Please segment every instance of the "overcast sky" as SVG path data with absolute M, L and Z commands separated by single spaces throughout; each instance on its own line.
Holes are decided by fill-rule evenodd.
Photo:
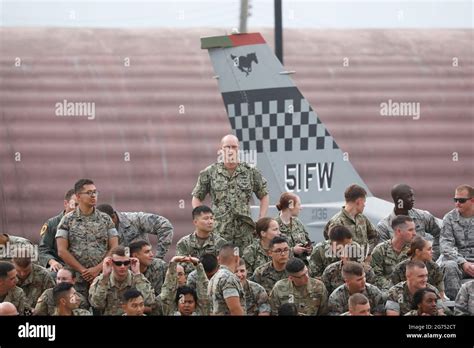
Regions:
M 240 0 L 209 0 L 205 1 L 189 0 L 136 0 L 124 1 L 102 0 L 0 0 L 0 17 L 2 26 L 40 26 L 87 27 L 219 27 L 230 29 L 237 26 L 239 22 Z M 283 0 L 284 27 L 293 28 L 473 28 L 473 0 L 412 1 L 375 0 L 371 1 L 345 0 L 347 1 L 330 0 L 321 1 Z M 249 0 L 252 6 L 248 23 L 249 32 L 252 28 L 273 27 L 273 0 Z

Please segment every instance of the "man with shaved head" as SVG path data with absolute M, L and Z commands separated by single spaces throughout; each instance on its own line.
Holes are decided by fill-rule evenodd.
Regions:
M 4 303 L 0 303 L 0 316 L 15 316 L 19 315 L 19 314 L 16 307 L 10 302 L 2 302 Z
M 394 233 L 393 229 L 391 226 L 393 220 L 396 216 L 403 215 L 411 217 L 415 223 L 417 236 L 418 235 L 433 243 L 433 259 L 435 260 L 440 256 L 439 240 L 441 229 L 435 218 L 430 212 L 414 208 L 415 201 L 415 197 L 413 188 L 406 184 L 396 184 L 391 191 L 391 195 L 395 205 L 393 210 L 390 215 L 379 221 L 376 227 L 379 235 L 379 241 L 382 242 L 389 240 L 393 237 Z
M 260 202 L 260 209 L 259 218 L 265 216 L 269 205 L 269 199 L 266 181 L 258 170 L 249 164 L 239 161 L 239 139 L 233 135 L 225 135 L 221 141 L 218 161 L 201 171 L 196 185 L 192 193 L 192 208 L 202 205 L 205 198 L 209 193 L 211 198 L 215 224 L 213 232 L 239 248 L 241 254 L 245 247 L 253 243 L 252 235 L 255 228 L 255 224 L 251 217 L 249 204 L 254 192 Z

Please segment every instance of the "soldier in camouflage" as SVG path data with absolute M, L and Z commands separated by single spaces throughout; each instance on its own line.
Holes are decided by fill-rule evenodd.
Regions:
M 428 272 L 424 263 L 418 260 L 411 260 L 406 267 L 406 276 L 407 280 L 399 283 L 390 288 L 388 292 L 388 297 L 385 306 L 387 316 L 399 316 L 404 315 L 414 308 L 414 295 L 417 290 L 425 288 L 429 288 L 435 292 L 438 298 L 437 303 L 438 313 L 442 315 L 444 312 L 443 306 L 437 289 L 431 285 L 427 283 L 428 276 Z
M 269 254 L 270 243 L 273 238 L 280 235 L 279 226 L 276 220 L 268 217 L 263 217 L 258 220 L 256 224 L 256 234 L 258 238 L 250 245 L 245 248 L 242 257 L 246 264 L 248 274 L 251 276 L 256 268 L 272 260 Z
M 88 179 L 81 179 L 75 183 L 75 193 L 79 206 L 73 211 L 63 217 L 59 223 L 56 235 L 56 239 L 59 255 L 69 267 L 73 269 L 79 273 L 75 288 L 88 300 L 88 290 L 91 282 L 98 276 L 102 269 L 102 262 L 112 248 L 118 245 L 118 234 L 110 217 L 106 214 L 99 211 L 95 208 L 97 201 L 98 192 L 93 182 Z
M 11 303 L 15 306 L 17 310 L 20 315 L 27 315 L 31 314 L 31 309 L 28 304 L 26 297 L 22 289 L 15 285 L 18 283 L 17 272 L 14 265 L 12 263 L 5 261 L 0 261 L 0 303 L 7 302 Z
M 349 298 L 348 302 L 348 306 L 349 310 L 340 315 L 343 316 L 372 316 L 371 312 L 370 303 L 368 299 L 364 294 L 360 293 L 353 293 Z
M 27 305 L 32 308 L 34 308 L 39 298 L 44 291 L 55 286 L 54 280 L 48 271 L 43 267 L 36 264 L 33 264 L 30 257 L 23 257 L 21 258 L 13 258 L 12 262 L 17 272 L 17 276 L 19 280 L 17 285 L 24 291 L 27 301 Z
M 270 302 L 273 315 L 277 315 L 281 305 L 285 303 L 295 303 L 298 310 L 298 315 L 326 315 L 328 312 L 328 293 L 323 283 L 316 279 L 310 278 L 308 268 L 302 260 L 298 258 L 293 258 L 286 263 L 286 270 L 289 278 L 280 280 L 274 286 L 270 294 Z
M 124 246 L 117 246 L 111 252 L 112 256 L 104 258 L 102 274 L 95 278 L 89 290 L 89 301 L 94 308 L 101 311 L 103 315 L 123 315 L 123 310 L 121 305 L 124 292 L 131 288 L 135 288 L 142 293 L 149 313 L 155 302 L 155 295 L 150 283 L 140 271 L 139 259 L 127 257 Z
M 437 306 L 437 302 L 439 298 L 435 291 L 429 288 L 421 288 L 414 292 L 413 299 L 413 305 L 412 310 L 405 314 L 405 316 L 437 316 L 439 315 Z
M 208 285 L 209 281 L 202 264 L 198 258 L 186 256 L 174 256 L 170 262 L 163 287 L 160 295 L 160 299 L 163 305 L 163 314 L 168 316 L 173 315 L 209 315 L 210 310 L 210 306 L 208 294 Z M 190 263 L 196 269 L 196 287 L 192 288 L 186 285 L 180 285 L 178 281 L 177 268 L 179 263 L 183 264 Z M 192 289 L 193 291 L 187 290 Z
M 427 211 L 414 208 L 415 199 L 413 189 L 409 186 L 405 184 L 396 184 L 391 191 L 391 195 L 395 205 L 393 210 L 390 215 L 379 221 L 376 228 L 378 232 L 380 242 L 386 241 L 392 238 L 394 233 L 391 225 L 394 218 L 399 215 L 406 215 L 411 217 L 415 223 L 416 233 L 423 238 L 432 242 L 433 244 L 433 259 L 436 261 L 440 254 L 439 245 L 440 227 L 435 217 Z
M 32 243 L 27 239 L 22 237 L 14 236 L 6 234 L 0 234 L 0 261 L 6 261 L 10 262 L 17 252 L 18 249 L 22 249 L 29 248 L 34 252 L 34 247 Z M 33 255 L 36 257 L 38 255 Z
M 300 258 L 308 265 L 308 257 L 312 251 L 312 245 L 307 231 L 302 223 L 298 218 L 298 216 L 301 210 L 301 200 L 295 193 L 285 192 L 280 197 L 279 203 L 275 207 L 280 211 L 279 215 L 276 219 L 279 225 L 281 233 L 285 235 L 288 240 L 290 248 L 292 248 L 293 256 Z
M 167 263 L 159 258 L 155 258 L 152 251 L 152 248 L 149 242 L 145 240 L 138 240 L 129 244 L 130 256 L 138 259 L 140 263 L 140 271 L 150 283 L 153 289 L 156 297 L 161 293 L 162 286 L 164 281 L 167 268 Z
M 310 257 L 309 263 L 310 273 L 311 277 L 321 277 L 325 269 L 331 264 L 340 260 L 341 256 L 343 256 L 346 251 L 351 253 L 354 257 L 359 253 L 361 254 L 356 257 L 364 256 L 364 258 L 367 256 L 368 248 L 366 253 L 357 243 L 353 242 L 352 234 L 348 228 L 344 226 L 333 226 L 329 232 L 329 240 L 318 243 L 314 248 Z
M 378 240 L 378 235 L 375 228 L 367 217 L 363 213 L 365 206 L 367 192 L 360 186 L 353 184 L 347 188 L 344 194 L 345 198 L 345 206 L 343 206 L 340 212 L 335 215 L 329 220 L 324 229 L 324 237 L 328 240 L 330 229 L 335 226 L 346 226 L 351 232 L 353 237 L 353 241 L 357 243 L 365 248 L 369 247 L 369 254 L 377 244 Z
M 348 311 L 349 301 L 350 296 L 356 293 L 360 293 L 366 296 L 370 303 L 371 313 L 374 314 L 382 315 L 384 311 L 384 298 L 383 294 L 376 286 L 366 283 L 365 274 L 363 266 L 359 263 L 351 261 L 347 261 L 342 268 L 342 273 L 345 283 L 334 290 L 329 297 L 329 315 L 340 315 Z
M 207 279 L 211 279 L 214 274 L 218 271 L 219 267 L 217 256 L 213 254 L 204 254 L 199 259 L 204 269 Z M 187 277 L 186 281 L 186 285 L 187 285 L 195 289 L 197 288 L 197 284 L 198 278 L 197 270 L 193 270 Z
M 139 239 L 149 241 L 148 235 L 153 235 L 157 236 L 157 249 L 155 255 L 155 257 L 163 259 L 165 256 L 172 242 L 173 234 L 173 227 L 169 220 L 162 216 L 155 214 L 140 212 L 116 212 L 110 204 L 101 204 L 96 208 L 100 211 L 105 213 L 110 216 L 118 232 L 119 242 L 120 245 L 127 246 L 132 242 Z
M 408 258 L 407 254 L 410 249 L 410 244 L 416 234 L 414 221 L 410 217 L 403 215 L 398 215 L 392 222 L 392 227 L 395 232 L 392 239 L 381 243 L 373 250 L 371 264 L 376 277 L 375 284 L 381 290 L 386 291 L 395 284 L 391 283 L 391 278 L 394 267 L 402 261 Z
M 286 269 L 286 264 L 289 259 L 290 249 L 286 238 L 279 236 L 273 238 L 271 242 L 270 241 L 269 251 L 272 261 L 269 262 L 258 267 L 250 278 L 250 280 L 260 284 L 265 290 L 269 294 L 278 280 L 287 279 L 288 275 Z
M 71 283 L 63 282 L 55 286 L 52 290 L 52 294 L 55 305 L 53 316 L 89 316 L 93 314 L 85 309 L 79 308 L 80 303 L 80 299 L 77 295 L 76 291 Z
M 467 185 L 461 185 L 455 189 L 455 208 L 444 216 L 440 242 L 442 257 L 442 267 L 445 273 L 445 285 L 446 295 L 451 299 L 455 299 L 461 286 L 462 280 L 474 278 L 474 187 Z
M 128 290 L 123 294 L 122 308 L 124 312 L 123 316 L 145 316 L 144 311 L 145 307 L 143 295 L 136 289 L 132 288 Z
M 253 192 L 260 201 L 260 210 L 259 217 L 265 217 L 268 208 L 269 200 L 266 181 L 258 170 L 245 163 L 241 163 L 238 158 L 239 142 L 234 135 L 225 135 L 221 141 L 221 152 L 223 156 L 223 162 L 214 163 L 201 171 L 196 185 L 192 193 L 192 204 L 193 208 L 201 205 L 207 194 L 210 194 L 216 222 L 214 232 L 229 242 L 239 247 L 240 253 L 253 241 L 252 235 L 255 229 L 255 224 L 251 217 L 249 203 Z
M 55 273 L 64 266 L 64 261 L 59 257 L 57 248 L 56 239 L 57 228 L 63 216 L 74 210 L 78 204 L 74 192 L 74 188 L 66 192 L 63 203 L 63 211 L 57 215 L 47 220 L 40 230 L 41 241 L 39 247 L 39 264 L 48 269 L 53 273 Z
M 220 266 L 219 270 L 216 273 L 210 280 L 208 286 L 208 297 L 210 301 L 211 315 L 245 315 L 246 311 L 245 294 L 239 279 L 235 274 L 235 272 L 239 264 L 240 260 L 239 254 L 237 248 L 231 244 L 226 244 L 221 249 L 219 253 L 218 259 Z
M 348 261 L 353 261 L 357 262 L 358 258 L 341 257 L 341 260 L 331 264 L 327 266 L 322 275 L 321 279 L 325 285 L 328 292 L 330 294 L 338 287 L 344 284 L 344 280 L 342 276 L 342 269 L 344 264 Z M 359 263 L 363 266 L 367 283 L 374 283 L 375 279 L 375 274 L 373 271 L 372 267 L 364 262 Z
M 432 259 L 433 254 L 432 247 L 432 243 L 417 235 L 411 242 L 409 251 L 406 253 L 410 258 L 402 261 L 393 268 L 391 279 L 392 285 L 406 280 L 406 266 L 409 261 L 414 260 L 418 260 L 424 262 L 428 271 L 428 283 L 436 287 L 440 293 L 441 298 L 444 298 L 444 274 L 442 270 Z
M 474 279 L 463 284 L 460 289 L 456 298 L 455 303 L 455 315 L 467 315 L 474 316 Z
M 236 274 L 240 281 L 244 290 L 246 307 L 246 312 L 248 316 L 265 316 L 270 315 L 271 311 L 267 293 L 264 288 L 260 285 L 254 282 L 247 279 L 247 274 L 246 265 L 244 260 L 240 259 L 239 263 L 239 267 L 237 267 Z
M 38 315 L 42 316 L 54 314 L 56 303 L 55 305 L 53 294 L 53 288 L 49 288 L 44 291 L 39 298 L 36 303 L 34 310 L 33 315 Z M 57 272 L 56 279 L 56 284 L 65 283 L 70 283 L 74 285 L 76 280 L 75 272 L 68 268 L 62 268 Z M 75 294 L 78 298 L 79 307 L 83 309 L 89 309 L 88 302 L 80 293 L 76 292 Z
M 213 234 L 214 220 L 213 212 L 209 207 L 202 205 L 193 209 L 192 215 L 195 228 L 194 232 L 181 238 L 176 245 L 176 255 L 181 256 L 191 256 L 199 259 L 203 254 L 213 254 L 217 256 L 220 249 L 227 241 L 214 233 Z M 188 274 L 193 270 L 192 263 L 184 263 L 183 265 L 186 272 Z

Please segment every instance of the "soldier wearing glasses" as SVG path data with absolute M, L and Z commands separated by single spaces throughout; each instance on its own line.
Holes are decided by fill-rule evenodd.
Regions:
M 445 273 L 445 294 L 452 300 L 454 300 L 461 286 L 462 279 L 469 278 L 474 278 L 474 188 L 469 185 L 461 185 L 456 188 L 454 200 L 455 204 L 455 208 L 445 215 L 443 221 L 443 226 L 441 232 L 440 243 L 441 253 L 443 258 L 442 263 L 442 267 Z
M 57 228 L 56 239 L 59 256 L 63 259 L 66 264 L 79 273 L 76 283 L 76 288 L 87 300 L 89 284 L 98 276 L 102 269 L 102 262 L 112 248 L 118 245 L 118 234 L 110 217 L 106 214 L 95 209 L 97 201 L 98 192 L 92 180 L 86 179 L 82 179 L 77 181 L 74 187 L 76 198 L 79 204 L 76 209 L 62 218 Z
M 122 315 L 124 312 L 121 306 L 124 294 L 128 289 L 136 288 L 143 295 L 145 306 L 145 312 L 150 312 L 152 307 L 155 303 L 155 295 L 150 283 L 140 271 L 140 264 L 138 258 L 130 258 L 126 251 L 126 248 L 122 246 L 117 246 L 110 251 L 112 256 L 106 257 L 101 265 L 102 269 L 102 274 L 95 278 L 90 288 L 89 301 L 94 308 L 99 310 L 104 315 Z

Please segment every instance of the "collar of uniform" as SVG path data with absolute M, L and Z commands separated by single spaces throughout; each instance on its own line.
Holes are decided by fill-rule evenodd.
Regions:
M 214 237 L 212 231 L 209 235 L 209 236 L 204 242 L 203 247 L 206 245 L 210 244 L 214 242 Z M 197 237 L 196 231 L 195 231 L 190 235 L 190 239 L 193 243 L 197 244 L 199 239 L 202 239 Z
M 124 283 L 127 286 L 131 286 L 132 284 L 132 274 L 130 270 L 129 269 L 127 276 L 127 277 L 123 282 L 119 283 L 117 283 L 113 275 L 113 271 L 109 276 L 109 282 L 112 287 L 118 287 L 116 288 L 123 287 Z M 122 286 L 117 286 L 120 285 Z
M 37 270 L 37 268 L 38 266 L 33 263 L 32 264 L 32 270 L 28 276 L 21 284 L 21 286 L 23 286 L 31 284 L 33 281 L 34 274 Z
M 342 210 L 343 215 L 355 223 L 356 221 L 357 216 L 361 214 L 360 213 L 353 217 L 345 210 L 345 205 L 344 207 L 343 205 Z
M 230 175 L 223 162 L 219 162 L 221 163 L 218 163 L 217 170 L 218 173 L 230 178 L 230 177 L 238 175 L 243 170 L 242 167 L 242 163 L 238 163 L 236 168 L 232 174 L 233 175 Z
M 77 218 L 87 217 L 91 217 L 97 214 L 97 211 L 95 207 L 93 207 L 93 211 L 92 214 L 85 216 L 87 215 L 82 214 L 82 213 L 79 206 L 74 210 L 74 214 L 75 214 Z
M 399 255 L 404 253 L 407 254 L 407 252 L 408 252 L 410 248 L 410 244 L 406 244 L 401 250 Z M 394 250 L 392 242 L 393 238 L 389 240 L 389 242 L 391 249 L 395 251 L 395 248 Z
M 453 210 L 452 217 L 453 215 L 453 220 L 455 221 L 459 221 L 460 219 L 460 215 L 459 211 L 455 208 Z

